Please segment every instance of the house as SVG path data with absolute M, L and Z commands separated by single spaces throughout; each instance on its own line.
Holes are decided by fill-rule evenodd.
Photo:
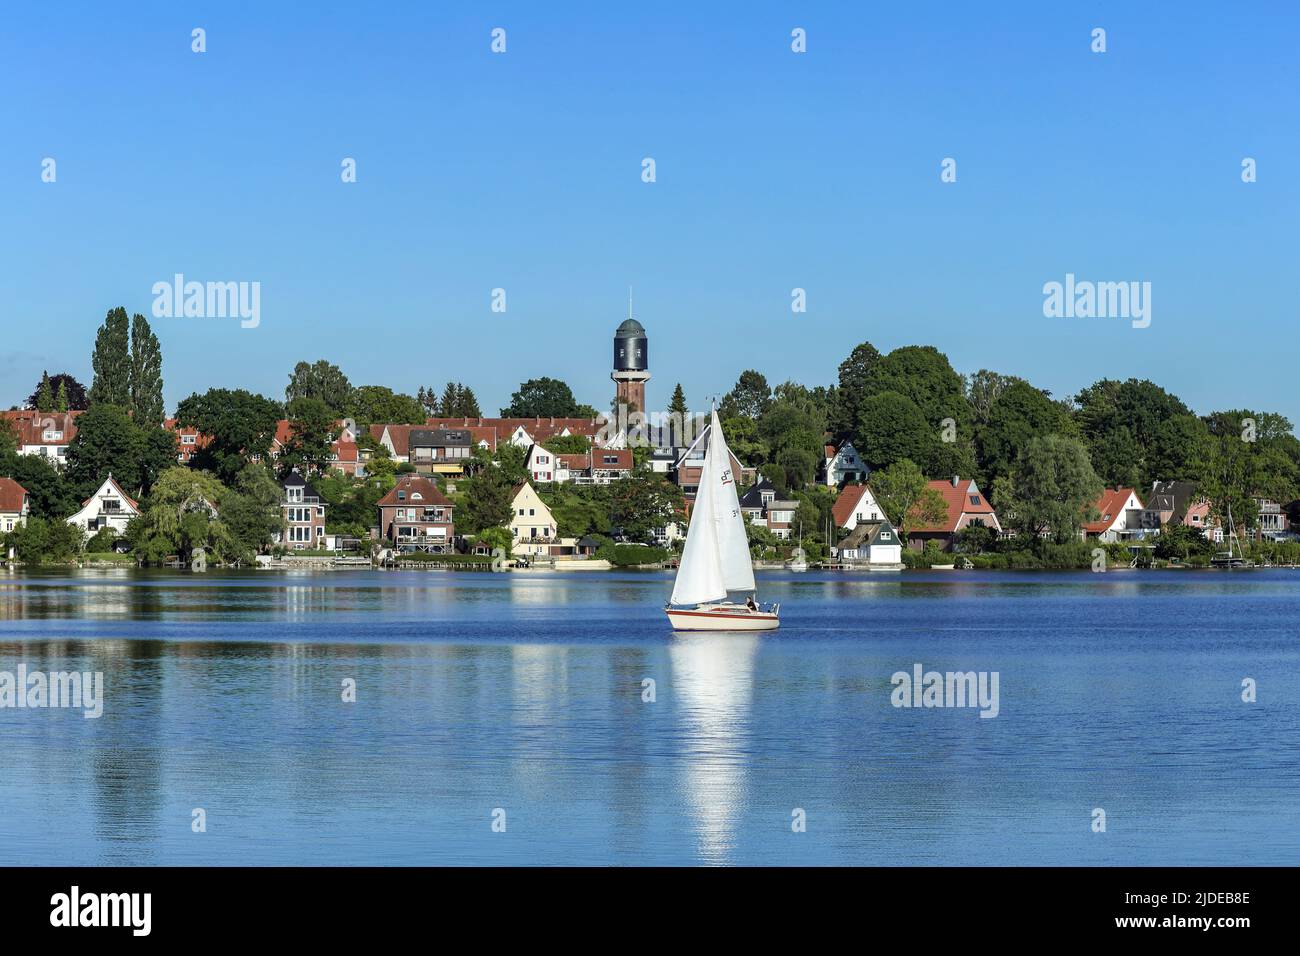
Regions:
M 67 449 L 77 434 L 77 419 L 83 413 L 79 411 L 57 412 L 42 412 L 30 409 L 0 412 L 0 417 L 9 423 L 16 435 L 18 453 L 48 458 L 59 467 L 65 466 Z
M 936 524 L 917 524 L 908 531 L 908 547 L 915 550 L 922 550 L 928 541 L 935 541 L 945 550 L 951 549 L 956 534 L 971 525 L 983 525 L 1000 534 L 1002 529 L 994 510 L 973 479 L 961 479 L 958 475 L 948 480 L 931 480 L 927 486 L 937 491 L 944 501 L 947 511 L 946 516 Z
M 1149 530 L 1158 530 L 1167 525 L 1176 525 L 1183 524 L 1189 508 L 1196 502 L 1196 483 L 1189 481 L 1174 480 L 1176 481 L 1154 481 L 1142 517 L 1142 527 Z
M 1189 505 L 1181 523 L 1201 531 L 1204 537 L 1216 543 L 1222 543 L 1224 536 L 1222 525 L 1211 513 L 1211 506 L 1207 500 L 1201 499 Z
M 429 428 L 491 430 L 494 434 L 494 441 L 506 441 L 526 449 L 534 444 L 543 444 L 551 438 L 573 435 L 581 435 L 597 443 L 601 433 L 601 424 L 598 420 L 578 417 L 522 418 L 507 418 L 430 417 L 424 423 Z
M 1100 516 L 1096 520 L 1084 523 L 1081 530 L 1081 537 L 1094 537 L 1106 542 L 1143 537 L 1151 530 L 1143 526 L 1143 504 L 1133 488 L 1114 488 L 1104 490 L 1095 507 Z
M 399 478 L 393 489 L 377 502 L 380 535 L 400 551 L 420 551 L 432 553 L 451 553 L 454 539 L 453 505 L 443 494 L 432 479 L 419 475 L 406 475 Z
M 824 449 L 825 458 L 821 466 L 822 482 L 829 487 L 839 487 L 848 482 L 864 482 L 869 475 L 869 470 L 850 441 L 844 441 L 837 447 L 827 444 Z
M 176 418 L 167 418 L 164 423 L 164 428 L 175 433 L 177 446 L 177 461 L 181 464 L 189 464 L 197 453 L 211 442 L 211 436 L 200 434 L 196 428 L 180 426 Z
M 836 551 L 837 556 L 843 563 L 863 563 L 893 568 L 902 566 L 902 542 L 889 520 L 882 516 L 876 519 L 857 521 L 849 535 L 838 544 Z
M 30 496 L 24 487 L 10 478 L 0 476 L 0 534 L 11 532 L 24 522 L 30 511 Z
M 697 491 L 707 449 L 709 435 L 712 425 L 704 428 L 687 448 L 680 452 L 673 468 L 673 479 L 688 500 L 693 500 Z M 752 470 L 745 469 L 733 453 L 728 448 L 730 471 L 734 481 L 743 482 L 747 473 L 752 474 Z
M 766 526 L 767 507 L 776 499 L 776 490 L 773 484 L 766 478 L 762 478 L 759 482 L 750 488 L 740 497 L 739 502 L 740 509 L 745 519 L 754 525 Z
M 876 500 L 870 488 L 865 484 L 849 484 L 843 488 L 832 507 L 832 515 L 836 526 L 852 532 L 860 522 L 872 522 L 886 520 L 883 509 Z
M 795 515 L 799 505 L 799 501 L 775 499 L 767 506 L 766 517 L 766 523 L 769 530 L 782 540 L 788 540 L 791 536 Z
M 130 520 L 141 513 L 137 502 L 124 493 L 110 473 L 95 493 L 83 502 L 82 509 L 69 518 L 68 522 L 79 527 L 88 534 L 92 535 L 103 528 L 109 528 L 119 535 L 124 534 Z
M 1255 540 L 1281 540 L 1290 537 L 1289 519 L 1287 514 L 1278 502 L 1264 496 L 1252 496 L 1257 508 L 1257 516 L 1255 530 Z
M 419 471 L 460 476 L 463 472 L 465 460 L 471 457 L 476 449 L 483 448 L 490 452 L 495 451 L 497 443 L 497 431 L 494 427 L 466 426 L 451 428 L 402 424 L 373 424 L 368 427 L 371 437 L 388 450 L 389 455 L 396 463 L 414 463 Z
M 510 523 L 513 555 L 533 557 L 550 555 L 554 544 L 558 544 L 558 527 L 552 514 L 530 483 L 524 482 L 515 487 L 512 494 L 512 515 Z
M 568 461 L 560 462 L 559 458 L 570 459 L 579 459 L 584 456 L 574 455 L 557 456 L 539 444 L 532 444 L 528 450 L 525 463 L 525 469 L 534 482 L 544 482 L 567 481 L 569 477 Z M 558 472 L 563 467 L 564 477 L 559 477 Z
M 281 505 L 284 528 L 275 537 L 276 542 L 294 550 L 320 549 L 324 547 L 326 506 L 316 489 L 297 472 L 293 471 L 280 483 L 284 492 Z

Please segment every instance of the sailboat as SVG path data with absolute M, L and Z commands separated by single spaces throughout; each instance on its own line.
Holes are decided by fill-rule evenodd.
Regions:
M 685 544 L 666 613 L 675 631 L 752 631 L 776 629 L 779 625 L 779 604 L 759 605 L 753 595 L 757 588 L 729 453 L 716 411 L 713 407 L 708 442 Z M 750 598 L 741 604 L 728 599 L 732 592 L 750 592 Z
M 1211 560 L 1211 565 L 1215 567 L 1238 568 L 1251 566 L 1241 552 L 1232 518 L 1230 503 L 1227 508 L 1229 525 L 1228 552 L 1218 552 Z M 1237 553 L 1234 554 L 1233 543 L 1237 543 Z

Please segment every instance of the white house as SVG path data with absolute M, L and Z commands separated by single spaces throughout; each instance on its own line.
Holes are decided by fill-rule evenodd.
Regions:
M 1143 524 L 1144 505 L 1133 488 L 1106 488 L 1095 505 L 1100 515 L 1097 520 L 1083 524 L 1081 537 L 1095 537 L 1103 541 L 1113 541 L 1144 536 L 1148 531 Z
M 840 493 L 832 508 L 832 514 L 837 526 L 853 532 L 859 522 L 873 522 L 885 519 L 885 514 L 869 487 L 864 484 L 852 484 L 846 486 Z
M 514 489 L 510 527 L 512 539 L 512 554 L 516 556 L 549 556 L 552 552 L 552 546 L 558 544 L 558 527 L 549 509 L 529 483 L 524 482 Z
M 845 562 L 862 562 L 878 566 L 901 567 L 902 543 L 894 529 L 887 519 L 859 521 L 854 529 L 838 546 L 838 556 Z
M 825 458 L 822 468 L 823 482 L 827 487 L 838 487 L 847 482 L 864 481 L 869 475 L 869 470 L 850 441 L 844 441 L 837 450 L 833 445 L 826 445 L 824 450 Z
M 108 527 L 119 535 L 125 532 L 128 522 L 141 513 L 137 502 L 125 494 L 110 474 L 95 493 L 83 503 L 82 509 L 67 520 L 92 535 L 102 528 Z
M 524 468 L 535 482 L 555 482 L 568 480 L 568 469 L 563 467 L 564 475 L 558 474 L 563 464 L 556 455 L 539 444 L 534 444 L 529 447 Z

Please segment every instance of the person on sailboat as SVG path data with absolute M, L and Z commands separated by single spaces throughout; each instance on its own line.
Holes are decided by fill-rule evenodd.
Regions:
M 758 608 L 753 595 L 751 594 L 746 601 L 746 605 L 749 610 L 757 612 Z

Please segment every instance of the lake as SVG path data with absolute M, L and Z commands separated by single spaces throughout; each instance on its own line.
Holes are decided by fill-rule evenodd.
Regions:
M 761 635 L 672 635 L 661 609 L 672 584 L 668 573 L 210 572 L 91 570 L 0 574 L 0 672 L 103 672 L 102 716 L 88 720 L 80 709 L 0 708 L 0 864 L 1210 864 L 1294 864 L 1300 847 L 1300 570 L 759 574 L 762 599 L 782 602 L 782 629 Z M 927 671 L 998 674 L 996 717 L 972 707 L 895 707 L 892 674 Z M 1257 700 L 1242 701 L 1245 679 L 1256 682 Z

